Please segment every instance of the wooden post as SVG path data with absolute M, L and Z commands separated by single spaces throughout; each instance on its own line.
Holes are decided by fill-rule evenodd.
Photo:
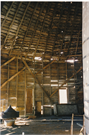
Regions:
M 9 104 L 9 81 L 7 84 L 7 107 Z M 9 63 L 8 65 L 8 80 L 9 78 Z
M 25 112 L 24 113 L 26 117 L 26 68 L 25 70 L 25 100 L 23 101 L 25 101 L 24 105 L 25 109 Z
M 71 126 L 71 135 L 73 135 L 73 122 L 74 114 L 72 114 Z
M 36 114 L 35 109 L 36 111 L 35 100 L 35 95 L 36 83 L 34 78 L 34 116 Z M 35 59 L 34 61 L 34 73 L 35 71 Z
M 18 105 L 17 104 L 18 96 L 17 98 L 18 93 L 17 95 L 18 91 L 18 76 L 17 74 L 16 81 L 16 109 Z M 17 68 L 16 70 L 18 73 L 18 57 L 17 60 L 16 64 Z
M 43 109 L 44 102 L 44 92 L 42 90 L 42 108 L 41 106 L 42 116 L 44 113 L 44 107 Z M 43 86 L 43 71 L 42 73 L 42 88 Z M 42 69 L 43 67 L 43 58 L 44 58 L 42 54 Z

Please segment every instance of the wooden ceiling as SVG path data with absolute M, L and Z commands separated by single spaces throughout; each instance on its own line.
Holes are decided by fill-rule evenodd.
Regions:
M 17 2 L 13 1 L 15 2 L 1 2 L 1 53 L 4 54 L 20 56 L 20 55 L 24 57 L 30 59 L 28 58 L 32 59 L 36 56 L 41 56 L 43 55 L 51 58 L 52 56 L 56 57 L 60 60 L 65 60 L 69 57 L 72 57 L 77 58 L 77 56 L 80 61 L 82 57 L 82 3 L 80 2 Z

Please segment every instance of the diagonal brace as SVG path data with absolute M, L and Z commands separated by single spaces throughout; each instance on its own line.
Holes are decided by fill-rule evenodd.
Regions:
M 24 67 L 23 69 L 18 72 L 14 75 L 1 85 L 1 89 L 2 88 L 9 82 L 19 74 L 27 67 Z
M 78 71 L 71 76 L 68 80 L 64 81 L 63 85 L 62 83 L 61 85 L 58 89 L 53 92 L 50 96 L 51 97 L 64 85 L 66 83 L 75 75 L 80 71 L 82 70 L 82 66 Z
M 39 85 L 40 87 L 44 92 L 52 104 L 52 101 L 50 97 L 46 91 L 44 89 L 39 82 L 39 81 L 36 77 L 32 72 L 28 65 L 27 65 L 26 61 L 24 61 L 23 57 L 22 59 L 23 63 L 24 63 L 28 70 L 36 81 Z

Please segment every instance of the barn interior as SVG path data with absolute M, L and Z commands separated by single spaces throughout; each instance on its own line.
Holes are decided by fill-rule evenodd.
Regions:
M 75 123 L 75 133 L 78 129 L 79 134 L 80 126 L 76 122 L 79 118 L 81 124 L 83 115 L 84 102 L 83 104 L 83 79 L 82 56 L 82 2 L 60 2 L 35 2 L 29 1 L 30 2 L 21 1 L 23 2 L 17 1 L 9 2 L 5 1 L 1 3 L 1 89 L 0 108 L 1 112 L 4 111 L 11 105 L 14 110 L 19 111 L 19 119 L 16 121 L 29 121 L 33 131 L 33 128 L 38 127 L 34 132 L 30 132 L 31 128 L 29 130 L 28 126 L 23 124 L 21 132 L 22 130 L 23 134 L 26 127 L 25 134 L 28 129 L 28 134 L 33 133 L 37 134 L 45 133 L 52 134 L 57 134 L 60 132 L 64 134 L 63 130 L 69 131 L 64 133 L 66 134 L 70 133 L 71 117 L 73 113 L 76 119 Z M 4 127 L 3 125 L 3 132 L 5 128 L 7 133 L 9 127 Z M 54 132 L 50 132 L 54 130 L 55 123 L 56 127 Z M 42 129 L 37 130 L 41 125 Z M 47 129 L 48 126 L 50 131 L 48 133 Z M 42 124 L 42 120 L 43 121 L 47 122 Z M 38 125 L 34 122 L 38 122 Z M 13 130 L 12 126 L 11 130 Z M 60 126 L 60 128 L 57 127 Z

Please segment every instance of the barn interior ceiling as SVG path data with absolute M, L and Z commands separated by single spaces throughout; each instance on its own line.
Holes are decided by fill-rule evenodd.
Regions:
M 51 98 L 58 91 L 60 87 L 67 87 L 70 91 L 69 95 L 71 98 L 69 103 L 82 103 L 82 98 L 83 100 L 82 93 L 83 86 L 82 78 L 83 80 L 82 69 L 82 2 L 17 2 L 13 2 L 1 2 L 1 55 L 2 73 L 5 69 L 3 67 L 4 65 L 8 69 L 7 65 L 14 60 L 18 58 L 18 64 L 20 64 L 16 73 L 16 76 L 14 73 L 12 76 L 12 79 L 10 79 L 11 76 L 7 77 L 6 79 L 2 77 L 1 88 L 5 86 L 9 82 L 20 73 L 20 70 L 24 71 L 25 67 L 36 81 L 34 84 L 39 84 L 40 88 L 43 90 L 50 101 L 53 100 L 52 103 L 58 102 Z M 14 70 L 13 66 L 17 66 L 13 64 L 8 66 Z M 50 85 L 51 92 L 46 91 Z M 43 82 L 40 80 L 43 75 Z M 76 92 L 72 93 L 74 89 L 76 89 Z M 4 97 L 2 91 L 2 99 L 6 97 Z M 51 80 L 47 82 L 46 78 Z M 23 61 L 21 66 L 20 61 Z M 72 96 L 77 95 L 75 98 Z M 8 72 L 7 75 L 8 76 Z M 72 88 L 72 92 L 71 91 Z

